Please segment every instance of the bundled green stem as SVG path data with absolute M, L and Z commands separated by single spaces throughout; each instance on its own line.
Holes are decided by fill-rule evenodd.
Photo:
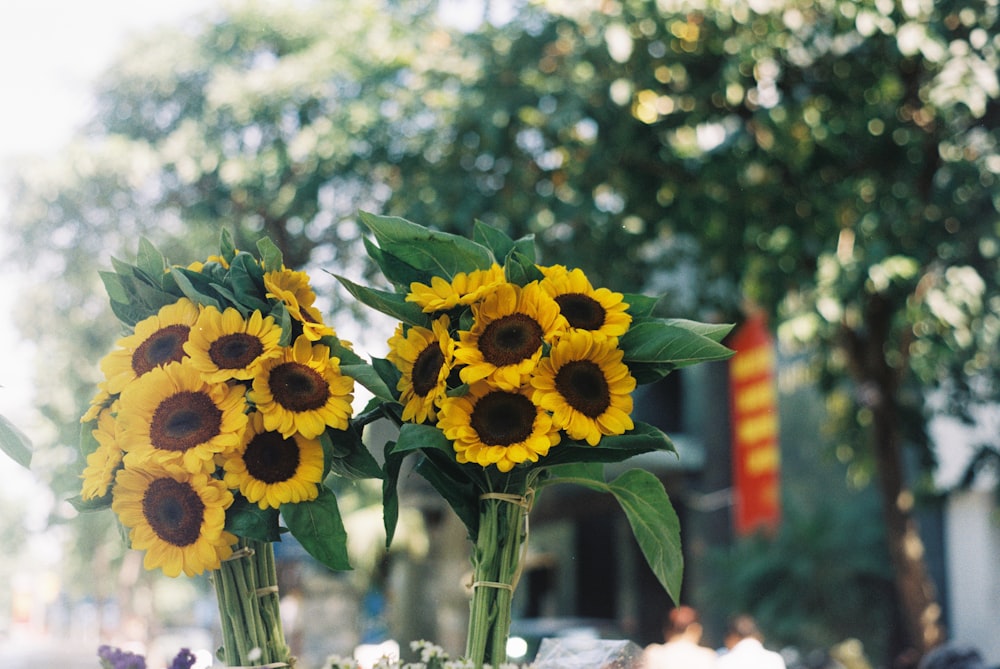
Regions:
M 521 568 L 522 551 L 527 541 L 527 516 L 530 509 L 530 496 L 489 493 L 480 497 L 479 528 L 472 559 L 474 569 L 472 597 L 466 651 L 466 657 L 479 669 L 487 662 L 496 668 L 507 661 L 506 648 L 511 622 L 511 605 Z
M 273 545 L 268 542 L 241 539 L 232 557 L 224 562 L 213 574 L 221 620 L 223 641 L 222 658 L 227 665 L 233 667 L 290 667 L 293 663 L 290 650 L 285 640 L 280 617 L 279 600 Z

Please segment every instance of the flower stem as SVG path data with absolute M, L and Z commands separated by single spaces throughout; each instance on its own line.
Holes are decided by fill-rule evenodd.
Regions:
M 251 666 L 276 663 L 291 663 L 290 650 L 285 641 L 280 619 L 276 573 L 272 543 L 241 539 L 233 557 L 225 561 L 213 575 L 217 595 L 223 639 L 222 658 L 229 666 Z
M 525 520 L 528 512 L 528 501 L 521 495 L 496 495 L 486 494 L 480 500 L 479 526 L 472 558 L 474 570 L 473 587 L 466 652 L 466 659 L 472 662 L 477 669 L 488 663 L 495 667 L 506 662 L 506 648 L 511 622 L 511 604 L 520 566 L 522 545 L 527 540 Z

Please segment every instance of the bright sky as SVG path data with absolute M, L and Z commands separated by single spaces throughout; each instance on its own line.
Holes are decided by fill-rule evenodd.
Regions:
M 0 89 L 4 101 L 0 108 L 0 173 L 15 168 L 14 157 L 26 155 L 55 155 L 91 112 L 91 83 L 111 62 L 130 34 L 197 14 L 218 4 L 218 0 L 122 0 L 0 0 Z M 8 325 L 16 290 L 0 290 L 0 401 L 0 415 L 6 416 L 31 436 L 39 426 L 31 414 L 31 344 L 19 341 Z M 7 490 L 32 486 L 32 478 L 0 453 L 0 472 Z M 7 195 L 0 184 L 0 245 L 13 243 L 7 238 Z M 6 287 L 16 286 L 24 278 L 7 274 L 0 266 L 0 282 Z

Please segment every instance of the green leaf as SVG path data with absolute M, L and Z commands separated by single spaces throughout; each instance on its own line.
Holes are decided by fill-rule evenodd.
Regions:
M 222 228 L 220 235 L 220 256 L 231 264 L 236 255 L 237 251 L 232 233 L 228 228 Z
M 629 305 L 627 311 L 634 319 L 652 316 L 656 306 L 662 298 L 660 297 L 653 297 L 640 294 L 630 293 L 624 293 L 624 302 Z
M 615 496 L 629 521 L 638 544 L 651 569 L 676 605 L 680 603 L 680 593 L 683 575 L 683 555 L 681 545 L 679 520 L 662 483 L 652 474 L 643 470 L 635 469 L 626 472 L 610 483 L 609 489 Z
M 489 249 L 462 236 L 436 231 L 398 217 L 380 216 L 361 211 L 360 219 L 373 233 L 382 251 L 390 254 L 411 267 L 451 280 L 457 273 L 489 268 L 494 259 Z
M 385 545 L 387 549 L 391 546 L 398 520 L 399 511 L 398 480 L 402 464 L 405 459 L 406 454 L 393 454 L 392 451 L 395 445 L 394 441 L 388 441 L 384 448 L 385 457 L 384 476 L 382 485 L 383 501 L 383 522 L 386 534 Z
M 0 449 L 21 466 L 29 469 L 32 457 L 32 445 L 27 436 L 8 419 L 0 414 Z
M 506 279 L 510 282 L 522 286 L 526 285 L 532 281 L 539 280 L 544 276 L 535 263 L 533 258 L 526 255 L 515 250 L 506 258 L 504 268 Z
M 370 307 L 410 325 L 428 326 L 428 315 L 423 312 L 420 306 L 412 302 L 407 302 L 404 295 L 383 291 L 362 286 L 340 276 L 335 276 L 338 280 L 357 300 Z
M 604 436 L 597 446 L 590 446 L 584 442 L 565 440 L 551 449 L 548 454 L 538 464 L 547 468 L 572 463 L 605 463 L 620 462 L 639 454 L 660 450 L 676 453 L 676 449 L 666 434 L 654 426 L 636 421 L 634 429 L 624 435 Z
M 250 502 L 240 494 L 236 494 L 233 504 L 226 510 L 225 529 L 238 536 L 268 542 L 280 540 L 279 510 L 270 508 L 261 509 L 258 504 Z
M 464 469 L 468 467 L 478 467 L 478 465 L 461 465 L 454 460 L 454 456 L 437 450 L 430 449 L 424 452 L 423 457 L 414 468 L 416 472 L 429 482 L 448 504 L 467 528 L 470 539 L 474 540 L 478 534 L 479 520 L 479 489 Z
M 399 395 L 397 387 L 402 374 L 398 368 L 392 363 L 385 358 L 371 358 L 371 365 L 374 370 L 379 376 L 383 383 L 390 391 L 390 396 L 386 399 L 397 400 Z
M 685 319 L 665 319 L 664 322 L 670 325 L 683 328 L 717 342 L 720 342 L 733 330 L 734 324 L 723 324 L 699 322 Z
M 291 533 L 302 545 L 309 554 L 322 564 L 333 570 L 351 570 L 347 549 L 347 536 L 339 510 L 335 494 L 329 488 L 322 486 L 318 497 L 313 501 L 281 505 L 281 515 Z
M 683 557 L 680 538 L 680 523 L 662 483 L 652 473 L 639 469 L 629 470 L 610 483 L 604 482 L 603 471 L 591 466 L 567 466 L 558 470 L 560 477 L 549 480 L 546 484 L 563 483 L 575 483 L 595 490 L 612 493 L 625 513 L 637 542 L 652 571 L 675 603 L 679 603 L 683 572 Z
M 268 238 L 265 237 L 257 241 L 257 248 L 260 255 L 262 267 L 264 272 L 279 271 L 283 268 L 283 257 L 279 248 Z
M 336 475 L 353 480 L 371 478 L 383 478 L 382 468 L 364 445 L 359 432 L 353 425 L 346 430 L 327 429 L 324 434 L 331 447 L 331 455 L 330 470 Z
M 401 427 L 397 442 L 393 450 L 393 454 L 417 451 L 423 449 L 433 449 L 447 454 L 452 457 L 454 453 L 451 441 L 446 438 L 440 429 L 429 425 L 412 423 L 404 423 Z
M 263 274 L 259 266 L 250 254 L 240 253 L 233 258 L 230 264 L 229 275 L 229 284 L 231 288 L 234 302 L 245 307 L 247 312 L 258 310 L 265 314 L 268 310 L 268 303 L 262 298 L 266 293 L 263 282 Z
M 99 511 L 111 508 L 112 496 L 110 492 L 103 497 L 88 500 L 84 500 L 79 494 L 66 500 L 80 513 Z
M 195 282 L 201 284 L 206 280 L 196 273 L 180 268 L 174 268 L 171 273 L 178 286 L 184 295 L 197 304 L 205 306 L 212 306 L 221 311 L 224 309 L 223 305 L 213 296 L 206 291 L 206 286 L 195 287 Z
M 157 286 L 162 285 L 162 280 L 167 268 L 167 264 L 164 257 L 149 240 L 144 237 L 140 239 L 137 257 L 136 267 L 148 277 L 154 281 Z
M 480 221 L 476 220 L 473 227 L 473 241 L 489 249 L 496 260 L 505 259 L 514 248 L 514 241 L 503 231 Z
M 624 352 L 624 361 L 631 367 L 632 363 L 651 365 L 665 365 L 672 369 L 706 361 L 727 359 L 733 355 L 733 351 L 711 338 L 680 325 L 663 320 L 644 320 L 633 324 L 620 339 L 620 346 Z

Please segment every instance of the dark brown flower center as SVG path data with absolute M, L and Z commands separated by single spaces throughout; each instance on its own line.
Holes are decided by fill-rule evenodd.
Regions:
M 444 364 L 444 356 L 438 344 L 434 342 L 429 345 L 417 356 L 412 369 L 412 381 L 414 393 L 418 396 L 425 397 L 435 389 L 437 385 L 441 369 Z
M 264 350 L 263 345 L 258 337 L 244 333 L 232 333 L 220 337 L 211 343 L 208 353 L 211 360 L 219 369 L 244 369 L 256 360 Z
M 275 432 L 264 432 L 253 437 L 248 444 L 243 457 L 248 473 L 254 478 L 267 484 L 278 483 L 292 479 L 296 473 L 300 460 L 300 454 L 298 446 L 293 438 L 285 438 Z
M 191 391 L 182 391 L 163 399 L 155 409 L 150 425 L 150 441 L 155 448 L 171 451 L 182 452 L 206 442 L 219 434 L 222 421 L 222 412 L 206 393 Z
M 132 368 L 136 375 L 140 376 L 159 366 L 169 363 L 182 360 L 185 355 L 183 345 L 187 341 L 190 330 L 189 326 L 180 324 L 174 324 L 159 329 L 144 341 L 135 351 L 132 356 Z
M 200 529 L 204 517 L 205 505 L 195 490 L 188 484 L 167 477 L 154 480 L 147 489 L 142 501 L 143 515 L 150 526 L 160 539 L 174 546 L 181 547 L 188 546 L 196 542 L 200 535 Z
M 481 442 L 489 446 L 508 446 L 525 440 L 531 435 L 537 411 L 536 406 L 523 394 L 498 391 L 494 391 L 479 399 L 471 414 L 470 424 L 477 433 Z
M 304 364 L 293 362 L 287 362 L 278 365 L 272 369 L 269 378 L 271 392 L 276 402 L 289 411 L 300 412 L 318 409 L 325 405 L 329 397 L 329 386 L 326 380 L 318 372 Z
M 589 360 L 572 361 L 563 365 L 557 373 L 555 379 L 556 388 L 570 406 L 590 418 L 595 418 L 599 416 L 610 406 L 611 400 L 607 381 L 599 365 Z
M 532 357 L 542 345 L 543 330 L 536 320 L 523 313 L 515 313 L 490 322 L 484 329 L 480 336 L 478 344 L 484 360 L 498 367 L 516 364 Z
M 589 296 L 579 293 L 566 293 L 555 298 L 560 308 L 561 313 L 566 319 L 571 327 L 593 331 L 598 330 L 604 325 L 606 313 L 605 309 L 600 303 Z

